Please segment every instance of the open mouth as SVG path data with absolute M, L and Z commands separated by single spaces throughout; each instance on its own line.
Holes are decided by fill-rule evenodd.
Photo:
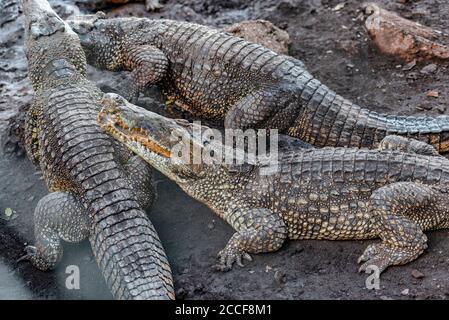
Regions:
M 137 128 L 131 128 L 125 124 L 121 117 L 119 112 L 103 108 L 98 115 L 98 121 L 101 128 L 122 142 L 126 144 L 126 142 L 133 141 L 140 144 L 150 151 L 158 154 L 164 157 L 169 158 L 171 157 L 171 152 L 154 141 L 150 139 L 148 133 L 143 129 L 139 127 Z

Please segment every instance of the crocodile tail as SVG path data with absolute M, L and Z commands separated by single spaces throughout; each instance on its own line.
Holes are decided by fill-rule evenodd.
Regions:
M 120 299 L 169 299 L 174 297 L 170 268 L 163 247 L 153 226 L 138 202 L 135 192 L 127 178 L 122 165 L 118 163 L 112 139 L 104 133 L 97 123 L 96 118 L 100 106 L 91 97 L 97 89 L 87 82 L 83 84 L 78 82 L 57 91 L 48 100 L 48 114 L 69 116 L 46 116 L 48 123 L 44 131 L 50 134 L 54 133 L 60 147 L 59 160 L 55 160 L 53 167 L 58 168 L 58 164 L 63 164 L 61 173 L 72 181 L 85 206 L 90 218 L 90 228 L 89 237 L 94 254 L 105 279 L 115 298 Z M 76 119 L 73 124 L 67 125 L 67 119 Z
M 361 107 L 337 94 L 304 70 L 296 79 L 301 109 L 300 113 L 295 122 L 289 129 L 289 134 L 317 146 L 371 148 L 376 147 L 381 140 L 388 134 L 397 134 L 417 139 L 431 144 L 441 152 L 449 151 L 449 116 L 433 117 L 415 117 L 381 114 Z
M 85 126 L 80 129 L 89 132 L 94 132 L 95 137 L 89 141 L 80 140 L 78 145 L 64 153 L 68 160 L 68 166 L 76 165 L 72 172 L 77 184 L 83 191 L 83 199 L 90 216 L 91 226 L 89 237 L 93 252 L 102 273 L 115 299 L 174 299 L 173 283 L 169 264 L 162 245 L 154 227 L 137 201 L 136 195 L 125 175 L 121 165 L 115 160 L 112 142 L 99 128 L 95 119 L 78 122 Z M 83 97 L 83 92 L 78 91 L 76 98 Z M 70 104 L 70 98 L 65 103 Z
M 152 224 L 134 198 L 133 194 L 128 188 L 120 188 L 121 181 L 114 181 L 113 191 L 106 194 L 92 204 L 95 209 L 90 240 L 95 257 L 106 281 L 116 299 L 136 299 L 140 300 L 157 299 L 174 299 L 173 283 L 169 264 L 160 240 Z

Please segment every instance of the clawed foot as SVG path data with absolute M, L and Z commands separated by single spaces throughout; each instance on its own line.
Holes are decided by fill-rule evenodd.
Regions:
M 228 247 L 219 252 L 218 256 L 219 262 L 213 267 L 215 270 L 225 272 L 231 270 L 234 262 L 241 267 L 245 267 L 242 261 L 244 259 L 248 261 L 252 261 L 251 256 L 247 253 L 234 247 Z
M 361 262 L 362 264 L 359 269 L 359 273 L 369 271 L 375 269 L 379 271 L 379 274 L 383 272 L 390 264 L 387 257 L 382 251 L 379 244 L 370 244 L 366 249 L 363 254 L 359 257 L 358 261 L 359 265 Z
M 362 255 L 358 258 L 358 263 L 364 263 L 359 267 L 359 272 L 364 272 L 375 269 L 376 271 L 378 270 L 379 274 L 381 273 L 390 266 L 396 265 L 400 265 L 405 264 L 414 260 L 421 254 L 426 247 L 426 245 L 423 246 L 423 248 L 404 248 L 392 247 L 382 243 L 377 244 L 372 244 L 368 246 Z
M 24 250 L 27 253 L 15 261 L 18 263 L 24 261 L 32 261 L 33 259 L 33 257 L 35 257 L 37 253 L 37 248 L 34 246 L 29 245 L 25 247 Z
M 19 263 L 23 261 L 30 261 L 33 265 L 33 266 L 42 271 L 52 270 L 56 265 L 60 258 L 57 254 L 48 255 L 44 255 L 39 251 L 37 247 L 29 245 L 24 248 L 26 254 L 18 259 L 15 263 Z

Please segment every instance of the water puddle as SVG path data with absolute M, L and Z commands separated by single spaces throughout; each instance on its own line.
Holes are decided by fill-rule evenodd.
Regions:
M 0 300 L 13 300 L 18 299 L 23 300 L 28 299 L 32 299 L 32 293 L 25 286 L 24 282 L 20 279 L 14 275 L 13 271 L 5 265 L 0 261 Z

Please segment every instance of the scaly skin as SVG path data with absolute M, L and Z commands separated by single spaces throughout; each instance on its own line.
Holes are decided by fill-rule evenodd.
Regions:
M 41 168 L 50 193 L 39 201 L 34 214 L 36 245 L 27 247 L 27 255 L 21 259 L 29 259 L 38 269 L 47 270 L 54 268 L 61 258 L 63 251 L 61 240 L 77 242 L 89 237 L 94 255 L 114 297 L 118 299 L 165 299 L 174 298 L 173 287 L 170 268 L 162 245 L 154 228 L 141 207 L 152 202 L 154 195 L 151 186 L 151 171 L 148 165 L 136 157 L 130 157 L 130 153 L 102 131 L 96 120 L 100 107 L 101 91 L 85 78 L 86 61 L 77 36 L 53 11 L 45 0 L 24 0 L 25 36 L 30 79 L 35 93 L 34 103 L 28 114 L 25 131 L 28 156 Z
M 177 183 L 185 192 L 207 205 L 236 230 L 226 246 L 219 254 L 219 269 L 229 270 L 236 261 L 240 266 L 244 258 L 250 259 L 249 254 L 274 251 L 280 248 L 286 239 L 318 239 L 341 240 L 380 238 L 381 242 L 369 246 L 358 260 L 363 263 L 360 270 L 364 270 L 371 265 L 378 266 L 380 273 L 389 266 L 404 264 L 414 260 L 425 250 L 427 239 L 423 231 L 449 227 L 449 200 L 447 190 L 449 183 L 449 160 L 435 154 L 435 149 L 428 155 L 431 146 L 423 147 L 423 143 L 396 136 L 387 136 L 381 144 L 381 150 L 345 148 L 301 149 L 280 155 L 278 169 L 267 175 L 267 165 L 255 164 L 231 170 L 219 161 L 192 165 L 169 157 L 179 145 L 179 139 L 172 140 L 173 133 L 179 137 L 181 131 L 185 145 L 196 146 L 200 151 L 206 151 L 206 145 L 193 134 L 194 127 L 184 121 L 168 119 L 133 105 L 116 94 L 106 94 L 103 100 L 104 107 L 100 113 L 99 120 L 105 130 L 157 169 Z M 224 146 L 216 140 L 213 150 L 219 150 Z M 397 151 L 407 144 L 408 152 Z
M 261 46 L 208 27 L 178 21 L 129 18 L 106 19 L 102 14 L 75 18 L 68 22 L 79 35 L 89 63 L 103 69 L 132 71 L 132 80 L 124 90 L 127 100 L 135 101 L 141 91 L 151 84 L 159 84 L 168 101 L 204 119 L 224 120 L 225 128 L 273 128 L 319 147 L 329 146 L 374 148 L 388 134 L 402 135 L 432 144 L 440 153 L 449 151 L 449 119 L 446 115 L 437 118 L 384 115 L 361 108 L 340 96 L 321 83 L 308 73 L 302 62 L 291 57 L 277 54 Z

